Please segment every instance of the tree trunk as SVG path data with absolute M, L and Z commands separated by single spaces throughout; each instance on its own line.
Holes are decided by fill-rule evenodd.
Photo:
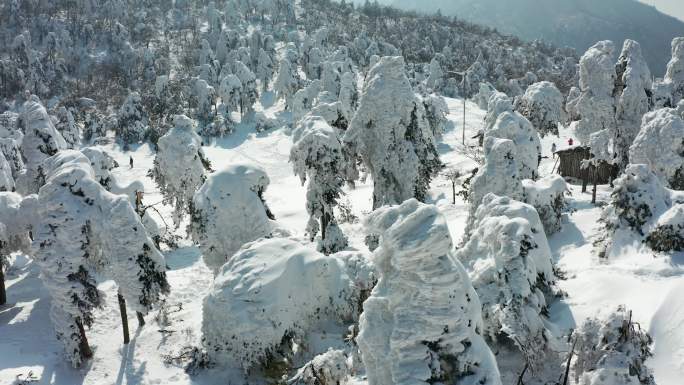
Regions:
M 582 193 L 584 193 L 587 191 L 588 179 L 589 170 L 587 169 L 585 169 L 585 171 L 582 175 Z
M 4 305 L 7 301 L 5 284 L 4 279 L 4 275 L 2 263 L 0 263 L 0 305 Z
M 145 321 L 142 313 L 138 312 L 136 312 L 137 317 L 138 321 L 139 327 L 143 327 L 145 325 Z
M 86 360 L 92 358 L 93 354 L 88 342 L 84 327 L 80 319 L 81 318 L 76 318 L 76 324 L 78 328 L 80 336 L 80 341 L 79 345 L 80 355 L 82 359 Z
M 595 168 L 594 167 L 592 177 L 593 175 L 593 181 L 592 200 L 592 204 L 595 204 L 596 202 L 597 186 L 598 175 L 597 168 Z
M 456 183 L 452 181 L 452 204 L 456 205 L 455 204 L 456 198 L 455 184 Z
M 326 235 L 326 230 L 328 225 L 330 221 L 330 215 L 325 211 L 323 211 L 323 213 L 321 217 L 321 239 L 325 241 Z
M 126 307 L 126 303 L 124 298 L 119 292 L 117 295 L 120 310 L 121 318 L 123 329 L 123 334 L 124 344 L 128 344 L 130 341 L 130 339 L 128 323 Z

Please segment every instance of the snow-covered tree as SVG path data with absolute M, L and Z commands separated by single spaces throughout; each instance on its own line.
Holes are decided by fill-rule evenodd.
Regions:
M 145 138 L 147 131 L 147 115 L 145 112 L 139 92 L 131 92 L 124 101 L 118 112 L 117 119 L 118 125 L 117 136 L 123 141 L 124 145 L 140 142 Z
M 684 119 L 676 114 L 675 110 L 665 108 L 646 114 L 643 119 L 642 127 L 631 146 L 629 150 L 629 159 L 631 164 L 646 164 L 660 179 L 663 184 L 677 190 L 684 190 Z
M 478 56 L 477 60 L 468 68 L 462 81 L 461 87 L 462 97 L 471 97 L 479 91 L 480 83 L 485 82 L 487 79 L 488 70 L 482 61 L 484 60 L 482 56 Z
M 546 302 L 545 295 L 552 294 L 553 278 L 551 252 L 540 220 L 535 209 L 529 205 L 504 197 L 489 194 L 484 197 L 476 213 L 473 228 L 465 245 L 456 251 L 455 256 L 462 262 L 469 274 L 482 306 L 484 326 L 483 334 L 494 342 L 503 337 L 502 345 L 508 342 L 515 344 L 532 368 L 541 366 L 544 360 L 550 359 L 549 342 L 553 337 L 545 325 Z
M 16 139 L 10 138 L 0 138 L 0 151 L 9 165 L 13 179 L 16 180 L 25 168 L 24 161 L 22 157 L 21 147 Z
M 292 99 L 299 87 L 300 82 L 296 67 L 285 57 L 280 60 L 278 72 L 273 87 L 278 98 L 279 99 L 285 99 L 286 108 L 291 110 L 293 106 Z
M 15 183 L 14 178 L 12 174 L 12 170 L 9 163 L 2 152 L 0 152 L 0 192 L 5 191 L 9 191 L 11 192 L 15 190 Z
M 637 323 L 632 320 L 632 312 L 627 310 L 624 306 L 620 306 L 605 319 L 590 318 L 584 321 L 575 333 L 576 358 L 572 366 L 575 383 L 579 385 L 637 384 L 648 385 L 655 385 L 655 381 L 651 370 L 645 365 L 645 361 L 652 355 L 651 348 L 653 340 Z
M 210 175 L 193 197 L 189 232 L 193 240 L 198 243 L 203 253 L 205 263 L 216 272 L 244 244 L 265 237 L 271 236 L 277 229 L 270 211 L 264 201 L 263 195 L 269 183 L 268 175 L 259 167 L 248 164 L 234 164 Z
M 615 48 L 613 42 L 605 40 L 597 43 L 586 51 L 580 60 L 580 86 L 581 94 L 577 103 L 577 111 L 581 118 L 576 124 L 576 135 L 582 144 L 588 144 L 590 135 L 595 132 L 606 128 L 612 133 L 615 128 L 615 100 L 613 93 L 616 82 L 616 74 L 613 55 Z
M 563 112 L 563 96 L 553 83 L 545 81 L 532 84 L 527 89 L 525 94 L 515 100 L 515 109 L 530 121 L 541 137 L 543 137 L 548 134 L 558 135 L 558 124 L 564 121 Z
M 334 253 L 343 249 L 347 246 L 347 240 L 339 228 L 334 216 L 334 210 L 342 193 L 341 189 L 345 181 L 345 161 L 342 145 L 336 131 L 322 118 L 318 116 L 311 116 L 302 120 L 293 133 L 293 145 L 290 155 L 290 161 L 293 165 L 294 173 L 299 176 L 303 185 L 308 179 L 307 190 L 307 202 L 306 207 L 310 217 L 307 227 L 307 232 L 313 241 L 320 228 L 321 238 L 318 249 L 326 254 Z
M 403 57 L 383 57 L 369 72 L 360 101 L 358 109 L 344 137 L 345 142 L 358 153 L 372 176 L 374 184 L 373 199 L 373 209 L 386 204 L 396 204 L 413 197 L 424 201 L 431 180 L 442 166 L 436 150 L 433 136 L 426 119 L 422 102 L 415 96 L 405 73 Z
M 519 168 L 518 176 L 522 179 L 536 179 L 538 176 L 538 168 L 541 157 L 541 143 L 537 132 L 529 121 L 518 112 L 514 112 L 506 111 L 499 115 L 493 126 L 484 133 L 485 141 L 487 137 L 492 137 L 512 140 L 515 145 L 515 158 Z
M 66 107 L 63 106 L 57 109 L 57 122 L 55 125 L 56 129 L 61 133 L 67 144 L 67 148 L 72 149 L 77 148 L 80 144 L 80 132 L 73 115 Z
M 183 115 L 175 115 L 174 120 L 174 127 L 165 135 L 158 140 L 158 151 L 154 161 L 154 167 L 150 171 L 150 175 L 155 181 L 166 202 L 174 206 L 173 217 L 175 225 L 179 226 L 184 214 L 190 212 L 190 207 L 193 196 L 205 179 L 205 172 L 211 167 L 203 152 L 201 139 L 195 131 L 195 124 L 193 120 Z
M 0 305 L 6 304 L 6 294 L 4 282 L 4 271 L 9 265 L 9 261 L 8 257 L 14 252 L 21 252 L 31 256 L 31 240 L 29 236 L 30 224 L 30 220 L 34 215 L 22 209 L 23 198 L 18 194 L 11 192 L 0 192 Z
M 292 99 L 292 107 L 293 121 L 296 122 L 298 121 L 309 112 L 318 96 L 320 92 L 321 86 L 320 80 L 314 80 L 305 87 L 297 91 Z
M 242 92 L 240 96 L 240 108 L 243 116 L 247 115 L 253 112 L 254 105 L 257 100 L 258 95 L 257 91 L 256 76 L 243 62 L 239 61 L 235 63 L 235 74 L 239 79 L 242 85 Z
M 651 104 L 652 86 L 650 69 L 642 55 L 640 44 L 627 38 L 624 43 L 621 54 L 616 65 L 617 81 L 614 92 L 616 99 L 616 122 L 613 140 L 614 154 L 616 158 L 615 162 L 624 170 L 629 162 L 629 149 L 639 132 L 643 115 L 649 111 Z
M 484 83 L 480 83 L 478 92 L 473 98 L 474 102 L 481 108 L 479 109 L 487 110 L 490 97 L 496 92 L 497 92 L 495 88 L 491 84 L 487 82 L 482 82 Z
M 470 215 L 466 229 L 472 228 L 475 214 L 482 201 L 483 197 L 488 193 L 492 193 L 501 196 L 506 196 L 512 199 L 522 201 L 524 193 L 519 172 L 519 168 L 516 159 L 516 150 L 514 142 L 510 140 L 493 137 L 487 137 L 484 143 L 484 150 L 485 162 L 484 166 L 480 168 L 471 181 L 468 195 L 469 211 Z
M 329 348 L 327 352 L 318 355 L 298 370 L 295 376 L 288 382 L 294 385 L 317 385 L 321 383 L 332 384 L 337 384 L 344 383 L 353 373 L 346 353 L 342 350 L 336 350 Z
M 671 102 L 671 106 L 678 104 L 680 100 L 684 98 L 684 37 L 675 37 L 671 43 L 672 51 L 672 56 L 667 66 L 666 72 L 664 80 L 669 86 L 672 97 Z
M 322 66 L 321 78 L 321 83 L 322 91 L 330 93 L 336 100 L 339 96 L 340 87 L 341 79 L 341 74 L 339 68 L 339 63 L 329 61 L 325 61 Z
M 203 338 L 202 343 L 210 358 L 216 363 L 248 371 L 268 362 L 269 356 L 277 351 L 288 357 L 292 355 L 291 342 L 306 344 L 308 336 L 320 321 L 341 323 L 345 320 L 356 320 L 361 300 L 361 291 L 368 288 L 369 283 L 351 269 L 348 261 L 336 255 L 326 256 L 293 240 L 284 238 L 258 240 L 248 245 L 232 257 L 221 269 L 204 301 L 202 323 Z
M 416 199 L 410 199 L 398 206 L 380 208 L 369 216 L 366 223 L 370 232 L 380 235 L 380 247 L 372 254 L 379 280 L 368 299 L 364 302 L 357 340 L 370 385 L 451 383 L 458 384 L 501 384 L 496 360 L 483 338 L 483 326 L 480 301 L 462 265 L 452 254 L 453 245 L 446 220 L 435 206 L 421 204 Z
M 499 116 L 503 113 L 509 111 L 513 111 L 513 100 L 504 93 L 495 91 L 491 95 L 487 103 L 487 112 L 485 116 L 484 130 L 485 132 L 493 128 Z
M 661 215 L 652 231 L 651 230 L 644 242 L 652 249 L 661 252 L 684 251 L 684 202 L 678 204 L 674 204 L 671 208 Z
M 32 96 L 24 105 L 24 110 L 21 115 L 21 120 L 25 134 L 21 143 L 21 153 L 25 161 L 26 171 L 17 178 L 17 190 L 20 194 L 25 195 L 38 192 L 38 189 L 42 183 L 38 180 L 39 174 L 38 170 L 43 161 L 48 158 L 67 147 L 66 143 L 64 139 L 54 126 L 45 108 L 35 96 Z
M 104 271 L 119 284 L 119 290 L 138 311 L 146 313 L 168 288 L 166 280 L 164 259 L 147 235 L 141 222 L 126 198 L 108 193 L 95 179 L 87 158 L 78 152 L 65 151 L 45 161 L 48 177 L 46 184 L 41 188 L 38 200 L 38 221 L 33 231 L 35 259 L 41 269 L 41 277 L 52 298 L 50 316 L 58 338 L 63 343 L 67 358 L 76 368 L 93 355 L 85 334 L 85 328 L 93 323 L 93 309 L 101 305 L 102 297 L 96 286 L 94 271 Z

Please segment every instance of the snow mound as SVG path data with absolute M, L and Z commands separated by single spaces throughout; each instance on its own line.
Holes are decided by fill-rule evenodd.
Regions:
M 560 175 L 554 174 L 535 181 L 528 179 L 522 181 L 524 193 L 524 201 L 532 205 L 536 210 L 544 225 L 544 231 L 548 236 L 561 230 L 561 224 L 562 212 L 566 205 L 565 194 L 568 189 L 568 185 Z
M 367 226 L 371 232 L 381 234 L 380 246 L 372 256 L 379 273 L 379 281 L 364 304 L 357 341 L 366 369 L 369 385 L 414 384 L 426 384 L 458 378 L 460 384 L 502 384 L 495 359 L 482 337 L 482 323 L 480 302 L 463 267 L 451 254 L 452 242 L 446 221 L 435 206 L 423 205 L 413 198 L 398 206 L 380 208 L 367 217 Z
M 209 176 L 193 197 L 189 230 L 193 240 L 198 242 L 207 266 L 216 271 L 244 244 L 272 234 L 276 226 L 269 218 L 269 212 L 261 198 L 270 180 L 263 169 L 251 164 L 234 164 Z
M 665 184 L 675 189 L 684 189 L 684 119 L 675 113 L 675 110 L 665 108 L 646 114 L 643 118 L 641 129 L 629 150 L 629 159 L 631 164 L 646 164 L 661 180 Z
M 656 342 L 654 348 L 654 356 L 650 363 L 656 374 L 656 379 L 659 384 L 678 384 L 684 376 L 684 347 L 681 342 L 684 341 L 684 299 L 682 295 L 684 291 L 684 281 L 671 289 L 658 309 L 652 317 L 649 332 Z
M 280 238 L 262 240 L 250 244 L 230 259 L 221 269 L 204 301 L 202 330 L 204 346 L 212 360 L 220 364 L 248 370 L 259 364 L 263 364 L 270 354 L 276 350 L 285 339 L 304 338 L 309 330 L 322 318 L 336 320 L 353 319 L 357 310 L 358 293 L 353 280 L 346 272 L 344 262 L 333 256 L 326 256 L 293 240 Z

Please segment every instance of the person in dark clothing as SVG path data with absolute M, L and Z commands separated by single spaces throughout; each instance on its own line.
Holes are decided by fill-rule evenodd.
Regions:
M 129 160 L 130 167 L 132 170 L 134 162 L 133 160 L 133 157 L 131 156 L 130 155 Z

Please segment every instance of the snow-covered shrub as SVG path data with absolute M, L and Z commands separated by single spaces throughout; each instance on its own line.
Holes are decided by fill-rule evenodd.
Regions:
M 671 43 L 672 51 L 672 56 L 667 66 L 666 73 L 664 79 L 665 83 L 669 84 L 672 97 L 672 106 L 678 104 L 681 99 L 684 98 L 684 37 L 675 37 Z
M 58 338 L 63 342 L 68 360 L 75 366 L 79 366 L 92 355 L 86 339 L 84 327 L 92 325 L 94 320 L 92 310 L 101 304 L 101 295 L 97 289 L 93 271 L 103 271 L 118 283 L 120 291 L 134 309 L 146 314 L 162 293 L 168 292 L 164 259 L 145 232 L 139 217 L 126 198 L 108 193 L 95 179 L 87 158 L 78 151 L 63 151 L 47 160 L 44 166 L 48 176 L 46 183 L 40 190 L 37 207 L 39 221 L 33 231 L 33 247 L 36 260 L 41 269 L 41 277 L 52 298 L 50 316 Z
M 345 263 L 334 256 L 326 256 L 293 240 L 282 238 L 254 241 L 232 257 L 221 269 L 204 301 L 202 326 L 204 347 L 212 360 L 220 364 L 250 370 L 261 364 L 285 342 L 305 340 L 308 333 L 321 320 L 343 321 L 355 319 L 360 292 L 352 277 L 346 271 Z
M 469 224 L 474 218 L 475 213 L 482 201 L 482 199 L 487 193 L 491 193 L 502 196 L 507 196 L 516 200 L 523 200 L 524 194 L 516 158 L 516 153 L 515 144 L 511 140 L 492 137 L 487 137 L 484 144 L 485 162 L 484 166 L 480 168 L 470 182 L 470 186 L 468 194 L 469 212 Z
M 646 114 L 643 119 L 643 123 L 640 131 L 629 150 L 630 164 L 646 164 L 661 179 L 662 183 L 678 190 L 684 189 L 684 119 L 676 114 L 674 110 L 665 108 Z
M 493 127 L 501 113 L 509 111 L 513 111 L 513 100 L 505 94 L 500 92 L 494 92 L 490 97 L 487 104 L 487 113 L 485 117 L 485 121 L 484 130 L 487 131 Z
M 541 156 L 541 144 L 539 135 L 533 126 L 524 116 L 517 112 L 505 111 L 499 115 L 493 126 L 484 132 L 484 138 L 492 137 L 511 140 L 515 145 L 515 156 L 519 170 L 518 174 L 521 179 L 536 179 L 538 176 L 538 167 Z
M 210 167 L 202 149 L 202 140 L 195 131 L 193 120 L 183 115 L 175 115 L 174 120 L 174 127 L 165 135 L 158 140 L 158 151 L 154 161 L 154 166 L 149 175 L 154 179 L 166 202 L 174 206 L 173 218 L 175 225 L 179 226 L 184 213 L 188 212 L 192 197 L 205 179 L 205 171 Z
M 563 113 L 563 96 L 553 83 L 545 81 L 531 84 L 527 89 L 524 95 L 516 99 L 514 108 L 530 121 L 541 137 L 543 137 L 548 134 L 558 135 L 558 124 L 564 120 Z
M 335 350 L 331 348 L 326 352 L 318 355 L 298 370 L 296 374 L 292 379 L 288 381 L 288 385 L 329 385 L 342 384 L 352 373 L 350 366 L 348 357 L 343 350 Z
M 432 94 L 422 99 L 425 110 L 427 120 L 433 135 L 435 138 L 439 138 L 446 130 L 447 123 L 448 121 L 447 116 L 449 112 L 448 106 L 444 98 L 436 94 Z
M 210 175 L 193 197 L 189 230 L 193 240 L 199 244 L 206 264 L 216 272 L 243 244 L 265 237 L 271 236 L 275 229 L 275 225 L 270 219 L 272 215 L 263 201 L 263 195 L 269 183 L 268 177 L 264 170 L 257 166 L 249 164 L 234 164 Z
M 680 251 L 684 251 L 684 204 L 675 204 L 659 218 L 654 228 L 648 235 L 645 240 L 646 244 L 652 249 L 659 252 Z
M 334 209 L 342 193 L 341 189 L 345 181 L 346 162 L 341 143 L 336 131 L 322 118 L 318 116 L 311 116 L 302 120 L 293 133 L 293 144 L 290 155 L 290 161 L 293 165 L 294 174 L 299 176 L 303 185 L 308 179 L 307 190 L 307 200 L 306 207 L 310 217 L 307 227 L 307 232 L 312 241 L 321 229 L 321 238 L 318 249 L 326 254 L 334 253 L 347 247 L 347 238 L 341 233 L 334 216 Z
M 95 174 L 95 178 L 105 189 L 109 190 L 113 182 L 113 178 L 111 171 L 119 166 L 112 156 L 111 156 L 106 152 L 99 148 L 95 147 L 88 147 L 81 150 L 82 153 L 90 160 L 90 164 Z
M 627 310 L 623 305 L 605 319 L 601 320 L 595 318 L 586 320 L 575 333 L 576 337 L 576 359 L 573 366 L 575 384 L 581 385 L 608 385 L 629 384 L 656 385 L 650 369 L 645 365 L 645 361 L 652 355 L 651 350 L 652 338 L 636 323 L 632 321 L 632 312 Z
M 433 136 L 425 117 L 424 107 L 418 97 L 414 94 L 405 72 L 403 57 L 383 57 L 369 72 L 360 101 L 358 109 L 344 137 L 344 142 L 352 148 L 354 153 L 358 153 L 372 176 L 374 185 L 373 198 L 373 209 L 387 204 L 396 204 L 413 197 L 424 201 L 431 180 L 441 167 Z
M 480 83 L 478 93 L 473 97 L 473 101 L 477 104 L 479 108 L 483 110 L 487 110 L 490 97 L 497 91 L 491 84 L 487 82 L 482 82 L 484 83 Z
M 591 134 L 602 129 L 614 130 L 615 124 L 615 100 L 613 96 L 616 80 L 616 73 L 613 58 L 615 47 L 613 42 L 607 40 L 598 42 L 586 51 L 580 60 L 580 86 L 581 94 L 577 102 L 577 111 L 581 118 L 576 125 L 576 134 L 581 143 L 587 144 Z
M 553 276 L 550 249 L 538 216 L 534 208 L 506 197 L 499 197 L 493 194 L 487 194 L 476 213 L 474 225 L 464 246 L 456 251 L 455 255 L 462 262 L 469 274 L 482 306 L 484 326 L 484 335 L 495 342 L 499 336 L 503 336 L 518 347 L 527 362 L 534 367 L 539 366 L 549 353 L 548 349 L 548 341 L 552 338 L 545 326 L 544 314 L 546 310 L 545 294 L 552 294 Z
M 66 143 L 64 139 L 54 126 L 46 110 L 40 102 L 37 97 L 33 96 L 24 105 L 24 110 L 21 116 L 21 120 L 24 127 L 24 136 L 21 143 L 21 153 L 25 161 L 26 171 L 17 178 L 17 190 L 20 194 L 25 195 L 38 192 L 40 185 L 38 178 L 38 170 L 43 161 L 67 147 Z
M 566 205 L 565 194 L 568 189 L 567 183 L 559 174 L 553 174 L 535 181 L 527 179 L 522 181 L 524 193 L 524 201 L 534 207 L 538 213 L 544 226 L 544 231 L 548 236 L 561 230 L 561 224 L 562 212 Z
M 652 85 L 651 74 L 647 64 L 642 55 L 640 44 L 627 38 L 624 43 L 621 54 L 616 65 L 616 83 L 614 93 L 616 100 L 616 108 L 615 115 L 616 123 L 613 138 L 613 144 L 616 162 L 620 165 L 620 169 L 624 169 L 630 161 L 629 156 L 629 149 L 640 131 L 643 115 L 649 111 L 651 105 Z
M 425 205 L 412 198 L 399 206 L 379 208 L 366 219 L 370 232 L 381 235 L 380 247 L 373 253 L 373 261 L 378 270 L 379 280 L 370 297 L 364 302 L 357 341 L 370 385 L 451 383 L 496 385 L 502 384 L 495 359 L 483 338 L 480 302 L 461 263 L 451 255 L 452 242 L 446 221 L 435 206 Z

